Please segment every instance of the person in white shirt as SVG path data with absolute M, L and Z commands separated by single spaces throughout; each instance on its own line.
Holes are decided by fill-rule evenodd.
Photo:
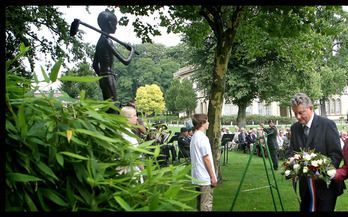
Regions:
M 128 119 L 128 123 L 132 125 L 136 125 L 138 121 L 137 119 L 137 115 L 136 110 L 134 107 L 130 106 L 124 106 L 121 110 L 121 114 L 127 118 Z M 130 143 L 135 146 L 138 146 L 138 142 L 136 138 L 134 137 L 132 137 L 124 133 L 122 133 L 122 137 L 128 141 Z M 137 172 L 140 172 L 145 169 L 143 165 L 139 165 L 134 168 Z M 123 173 L 127 173 L 129 169 L 130 168 L 121 168 L 120 172 Z M 143 177 L 141 174 L 139 178 L 140 183 L 142 183 L 144 182 Z M 128 131 L 133 134 L 134 133 L 130 130 L 132 129 L 127 128 Z
M 192 180 L 192 184 L 197 185 L 197 190 L 202 193 L 197 197 L 197 207 L 198 211 L 212 211 L 213 199 L 213 187 L 217 186 L 217 177 L 215 171 L 212 154 L 211 146 L 208 138 L 205 133 L 209 126 L 208 117 L 204 114 L 194 114 L 192 120 L 195 131 L 191 139 L 190 146 L 190 155 L 192 168 L 191 170 Z

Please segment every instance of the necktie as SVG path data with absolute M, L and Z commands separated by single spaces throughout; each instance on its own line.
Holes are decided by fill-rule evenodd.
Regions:
M 305 145 L 306 145 L 309 133 L 309 129 L 308 126 L 305 125 L 304 128 L 304 139 Z

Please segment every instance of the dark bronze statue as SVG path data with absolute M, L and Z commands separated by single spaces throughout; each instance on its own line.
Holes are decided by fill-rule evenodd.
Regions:
M 75 19 L 71 25 L 70 32 L 71 37 L 76 34 L 78 29 L 79 23 L 83 25 L 101 33 L 101 35 L 97 43 L 93 63 L 93 68 L 98 76 L 104 76 L 99 80 L 100 88 L 102 89 L 103 99 L 105 100 L 110 99 L 115 102 L 117 101 L 116 82 L 116 73 L 112 72 L 112 67 L 114 60 L 114 56 L 124 64 L 127 65 L 130 63 L 133 56 L 136 52 L 133 46 L 120 41 L 117 39 L 109 35 L 115 33 L 117 25 L 117 17 L 107 9 L 98 15 L 98 24 L 101 29 L 101 31 L 77 19 Z M 112 40 L 116 41 L 128 49 L 130 52 L 127 58 L 124 57 L 118 52 L 113 43 Z M 107 112 L 112 113 L 118 113 L 111 109 Z

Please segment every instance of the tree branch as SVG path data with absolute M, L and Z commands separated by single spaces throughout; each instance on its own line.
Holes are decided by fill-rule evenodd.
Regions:
M 228 41 L 234 41 L 232 40 L 237 30 L 238 25 L 239 25 L 244 14 L 246 10 L 246 6 L 236 6 L 236 8 L 233 13 L 231 17 L 230 22 L 227 29 L 226 30 L 226 36 L 228 37 Z
M 201 9 L 200 14 L 205 18 L 208 23 L 208 24 L 212 29 L 215 35 L 218 36 L 218 32 L 217 31 L 215 22 L 213 14 L 211 14 L 211 12 L 208 8 L 207 6 L 202 6 Z

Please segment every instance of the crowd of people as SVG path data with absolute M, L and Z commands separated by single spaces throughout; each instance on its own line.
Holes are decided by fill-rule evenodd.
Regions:
M 266 150 L 266 145 L 265 135 L 268 135 L 269 139 L 266 140 L 271 143 L 268 146 L 269 150 L 275 153 L 278 159 L 283 160 L 285 159 L 285 153 L 289 147 L 290 143 L 290 128 L 285 128 L 277 129 L 274 124 L 272 120 L 268 121 L 273 125 L 266 129 L 262 123 L 258 128 L 253 127 L 248 129 L 242 127 L 240 128 L 237 126 L 234 127 L 235 131 L 231 133 L 228 128 L 223 127 L 221 130 L 221 138 L 225 134 L 234 134 L 233 138 L 234 139 L 227 144 L 229 150 L 238 150 L 244 153 L 248 153 L 252 152 L 262 158 L 261 149 L 261 144 L 264 150 Z M 264 155 L 268 158 L 268 153 L 264 151 Z

